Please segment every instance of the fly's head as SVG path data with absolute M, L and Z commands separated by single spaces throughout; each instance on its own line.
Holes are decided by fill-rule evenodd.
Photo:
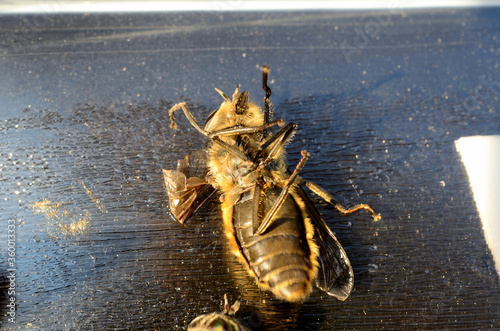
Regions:
M 263 125 L 264 121 L 263 115 L 261 109 L 253 103 L 248 100 L 248 93 L 246 90 L 240 93 L 239 91 L 239 87 L 237 86 L 231 99 L 219 89 L 214 89 L 223 97 L 224 101 L 219 108 L 212 113 L 208 118 L 205 125 L 205 131 L 211 133 L 230 128 L 245 127 L 249 127 Z

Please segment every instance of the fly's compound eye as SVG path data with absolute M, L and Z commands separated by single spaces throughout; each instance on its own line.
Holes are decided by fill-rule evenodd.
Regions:
M 236 114 L 240 115 L 246 112 L 248 100 L 248 93 L 245 89 L 238 97 L 238 100 L 236 104 L 236 108 L 235 110 Z

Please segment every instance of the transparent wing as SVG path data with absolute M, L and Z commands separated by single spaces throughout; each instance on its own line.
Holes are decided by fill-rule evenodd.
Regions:
M 318 275 L 316 279 L 316 286 L 330 295 L 342 301 L 346 300 L 352 291 L 354 282 L 354 277 L 352 267 L 344 250 L 333 233 L 324 221 L 302 188 L 298 186 L 296 191 L 304 201 L 312 220 L 315 230 L 314 238 L 319 248 L 319 255 L 318 259 L 319 265 Z
M 203 179 L 207 179 L 208 168 L 207 166 L 209 157 L 207 149 L 202 149 L 191 153 L 187 155 L 182 159 L 178 160 L 177 169 L 178 171 L 183 173 L 187 177 L 197 177 Z
M 169 170 L 163 169 L 163 173 L 171 212 L 177 219 L 182 224 L 192 215 L 212 196 L 215 191 L 214 187 L 210 183 L 210 179 L 207 175 L 208 172 L 206 167 L 207 153 L 204 149 L 190 154 L 178 161 L 178 170 Z

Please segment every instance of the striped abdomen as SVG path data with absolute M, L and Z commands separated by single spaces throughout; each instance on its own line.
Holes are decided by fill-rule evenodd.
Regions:
M 233 223 L 235 235 L 240 251 L 249 269 L 254 275 L 259 286 L 273 292 L 276 297 L 289 301 L 301 301 L 305 299 L 312 289 L 312 282 L 317 274 L 315 245 L 312 241 L 312 227 L 307 225 L 302 213 L 294 199 L 290 193 L 276 214 L 269 228 L 261 235 L 254 235 L 253 227 L 259 224 L 262 218 L 272 206 L 280 193 L 281 188 L 273 188 L 262 192 L 259 207 L 259 219 L 255 223 L 252 217 L 252 194 L 245 193 L 242 199 L 233 206 Z

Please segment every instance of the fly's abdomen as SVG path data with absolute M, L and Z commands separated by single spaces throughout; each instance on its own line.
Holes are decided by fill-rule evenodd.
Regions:
M 312 289 L 312 282 L 316 272 L 315 263 L 311 261 L 311 248 L 306 233 L 306 227 L 301 213 L 292 195 L 288 196 L 274 217 L 271 224 L 263 235 L 254 234 L 255 222 L 252 218 L 252 198 L 248 195 L 234 206 L 233 218 L 235 233 L 242 254 L 246 260 L 249 268 L 254 274 L 259 285 L 263 288 L 272 291 L 276 297 L 289 301 L 303 301 Z M 257 220 L 257 227 L 263 217 L 272 206 L 281 190 L 277 188 L 264 191 L 259 206 L 259 220 Z

